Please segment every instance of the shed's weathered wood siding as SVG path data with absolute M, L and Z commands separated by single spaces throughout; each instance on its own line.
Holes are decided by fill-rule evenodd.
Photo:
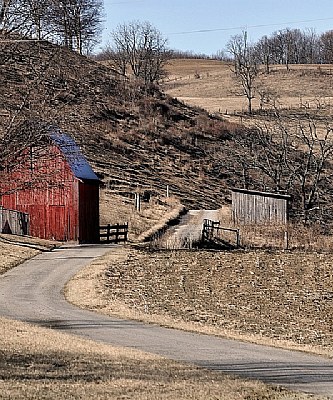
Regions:
M 0 233 L 6 233 L 18 235 L 29 235 L 29 218 L 28 214 L 24 213 L 14 210 L 7 209 L 0 206 Z
M 271 193 L 260 192 L 243 190 L 244 189 L 232 189 L 232 215 L 234 223 L 249 224 L 257 224 L 269 222 L 272 223 L 286 223 L 288 219 L 288 203 L 290 200 L 290 196 Z

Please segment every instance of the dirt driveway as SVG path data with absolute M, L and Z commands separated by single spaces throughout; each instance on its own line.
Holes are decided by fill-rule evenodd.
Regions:
M 165 356 L 172 359 L 190 362 L 197 365 L 238 375 L 242 377 L 255 378 L 266 382 L 285 386 L 294 390 L 333 396 L 333 361 L 320 357 L 268 347 L 261 346 L 209 336 L 169 329 L 127 320 L 118 319 L 79 309 L 66 302 L 63 295 L 63 286 L 76 272 L 96 258 L 111 250 L 115 255 L 123 249 L 113 246 L 106 247 L 98 246 L 60 248 L 50 253 L 44 253 L 8 272 L 0 277 L 0 315 L 58 329 L 98 341 L 116 345 L 134 348 Z
M 162 248 L 173 249 L 192 248 L 192 245 L 200 240 L 201 238 L 204 219 L 209 219 L 214 221 L 218 221 L 219 217 L 219 210 L 191 210 L 181 218 L 180 223 L 176 226 L 168 230 L 164 236 L 161 239 L 159 244 Z

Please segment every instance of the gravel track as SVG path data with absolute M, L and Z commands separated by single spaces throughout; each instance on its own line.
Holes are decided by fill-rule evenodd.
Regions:
M 180 223 L 176 226 L 168 230 L 160 242 L 160 246 L 169 249 L 175 249 L 192 248 L 192 245 L 200 240 L 201 238 L 204 219 L 209 219 L 214 221 L 218 221 L 218 216 L 219 210 L 191 210 L 181 218 Z

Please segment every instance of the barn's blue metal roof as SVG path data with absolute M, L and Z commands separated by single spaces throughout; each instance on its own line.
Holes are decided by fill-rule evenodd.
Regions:
M 78 179 L 87 180 L 100 180 L 97 176 L 93 171 L 91 167 L 82 153 L 81 150 L 72 137 L 58 130 L 53 130 L 50 134 L 51 139 L 57 146 L 61 151 L 65 157 L 73 173 Z

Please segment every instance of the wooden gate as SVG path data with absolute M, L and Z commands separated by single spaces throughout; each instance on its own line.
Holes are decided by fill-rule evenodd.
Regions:
M 103 243 L 113 243 L 126 242 L 128 239 L 128 223 L 124 223 L 126 224 L 120 224 L 100 226 L 100 242 Z
M 221 244 L 226 245 L 233 247 L 240 248 L 240 234 L 239 229 L 235 229 L 231 228 L 223 227 L 220 226 L 220 221 L 213 221 L 208 219 L 204 219 L 202 234 L 202 243 L 204 244 L 208 242 L 212 242 L 221 240 Z M 232 242 L 223 240 L 221 236 L 221 232 L 228 232 L 234 234 L 234 239 Z

